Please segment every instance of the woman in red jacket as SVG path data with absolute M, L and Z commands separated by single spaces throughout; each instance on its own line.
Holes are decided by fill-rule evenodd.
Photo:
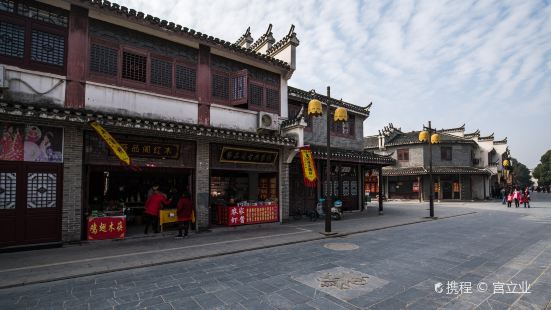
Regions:
M 166 205 L 170 204 L 170 200 L 166 199 L 165 195 L 159 191 L 159 187 L 160 186 L 156 185 L 152 187 L 153 191 L 151 195 L 147 200 L 145 204 L 145 210 L 144 215 L 145 227 L 144 234 L 147 234 L 149 226 L 151 225 L 156 233 L 160 232 L 159 231 L 159 215 L 162 204 Z
M 190 196 L 189 192 L 184 191 L 181 196 L 178 202 L 177 207 L 177 216 L 179 224 L 179 233 L 176 238 L 182 238 L 188 235 L 189 226 L 192 219 L 192 214 L 195 210 L 193 203 Z M 184 235 L 182 235 L 182 228 L 184 231 Z

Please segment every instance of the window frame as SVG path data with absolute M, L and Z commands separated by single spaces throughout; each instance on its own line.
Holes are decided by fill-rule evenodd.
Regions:
M 38 8 L 56 13 L 67 17 L 67 27 L 60 26 L 35 19 L 19 14 L 19 3 L 28 4 L 24 1 L 14 1 L 15 8 L 13 13 L 0 11 L 0 18 L 4 22 L 19 25 L 24 27 L 24 50 L 22 59 L 4 55 L 0 55 L 0 62 L 5 64 L 12 65 L 31 70 L 41 71 L 66 76 L 68 49 L 68 36 L 70 20 L 69 12 L 67 11 L 45 5 L 34 1 L 32 5 Z M 32 30 L 36 30 L 63 37 L 64 41 L 63 64 L 59 66 L 31 60 L 32 38 Z
M 403 162 L 409 162 L 409 148 L 399 148 L 401 149 L 397 149 L 397 160 Z
M 441 146 L 440 149 L 441 157 L 441 161 L 453 161 L 453 148 L 450 146 Z M 449 158 L 447 158 L 447 154 L 449 154 Z M 448 151 L 449 149 L 449 153 Z M 445 151 L 447 152 L 444 152 Z
M 351 126 L 348 134 L 343 133 L 342 130 L 342 123 L 338 123 L 334 122 L 334 115 L 336 108 L 332 107 L 330 115 L 331 119 L 330 125 L 331 135 L 333 136 L 350 139 L 355 139 L 356 134 L 355 129 L 355 120 L 356 116 L 352 113 L 348 113 L 348 120 L 345 122 L 350 124 Z M 339 130 L 335 129 L 339 127 Z
M 187 99 L 196 100 L 197 96 L 198 82 L 197 76 L 198 72 L 198 64 L 194 64 L 179 57 L 172 57 L 149 51 L 149 50 L 115 42 L 94 36 L 90 36 L 88 42 L 88 56 L 86 68 L 87 74 L 87 79 L 94 82 L 129 88 L 164 95 Z M 109 48 L 117 50 L 117 72 L 116 77 L 113 77 L 99 73 L 92 72 L 90 68 L 90 64 L 92 48 L 92 44 L 100 45 Z M 146 81 L 142 82 L 122 77 L 123 63 L 123 52 L 135 54 L 146 58 Z M 171 63 L 171 86 L 167 87 L 151 83 L 151 64 L 153 58 Z M 176 87 L 176 66 L 186 67 L 195 71 L 195 91 L 191 91 L 180 89 Z
M 88 59 L 86 69 L 87 75 L 91 80 L 103 83 L 115 85 L 120 85 L 120 75 L 122 69 L 121 52 L 120 45 L 117 43 L 99 38 L 94 38 L 89 39 L 88 55 Z M 117 54 L 117 70 L 115 76 L 111 76 L 99 73 L 92 71 L 90 66 L 92 49 L 93 44 L 116 50 Z

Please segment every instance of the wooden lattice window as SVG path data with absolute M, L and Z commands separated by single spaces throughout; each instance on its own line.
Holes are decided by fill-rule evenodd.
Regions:
M 259 107 L 261 107 L 263 102 L 263 87 L 251 83 L 249 86 L 249 105 Z
M 43 22 L 49 23 L 54 25 L 63 27 L 67 27 L 68 21 L 68 16 L 54 12 L 49 10 L 45 10 L 29 4 L 23 3 L 19 3 L 18 8 L 18 14 L 29 18 Z
M 15 209 L 16 203 L 16 188 L 17 190 L 16 181 L 16 172 L 2 172 L 0 175 L 0 209 Z
M 176 65 L 175 80 L 176 88 L 180 90 L 190 91 L 194 92 L 196 89 L 196 80 L 197 70 L 192 68 L 186 67 L 187 66 Z
M 444 161 L 452 161 L 452 147 L 446 147 L 442 146 L 441 149 L 441 160 Z
M 57 175 L 54 173 L 28 173 L 27 178 L 27 208 L 56 208 L 57 184 Z
M 52 65 L 60 66 L 64 66 L 65 50 L 65 37 L 60 35 L 45 32 L 33 29 L 31 39 L 31 60 L 34 61 Z
M 116 49 L 93 43 L 91 46 L 90 57 L 90 69 L 92 72 L 106 75 L 116 77 L 118 72 L 118 50 Z
M 48 72 L 65 75 L 68 16 L 66 11 L 37 2 L 29 1 L 0 0 L 0 63 L 12 65 L 28 69 Z
M 354 136 L 355 132 L 354 133 L 355 121 L 355 116 L 349 113 L 348 114 L 348 121 L 344 122 L 336 122 L 332 121 L 331 124 L 331 132 L 338 135 L 350 137 Z M 330 116 L 332 120 L 334 116 L 334 110 L 333 110 Z
M 2 21 L 0 24 L 0 54 L 2 55 L 20 58 L 23 58 L 24 54 L 25 40 L 25 27 L 20 25 L 9 23 Z
M 123 61 L 122 78 L 130 80 L 142 82 L 146 83 L 147 61 L 147 57 L 125 51 L 123 53 Z
M 0 0 L 0 11 L 9 12 L 9 13 L 13 13 L 15 9 L 15 5 L 14 1 L 6 0 Z
M 243 104 L 247 102 L 248 71 L 246 70 L 241 70 L 231 75 L 230 85 L 231 89 L 230 100 L 231 100 L 231 104 L 236 105 Z
M 399 161 L 409 161 L 409 149 L 398 149 L 397 152 L 397 156 Z
M 212 96 L 215 98 L 227 100 L 229 99 L 229 80 L 230 82 L 229 76 L 225 75 L 221 73 L 216 73 L 212 75 Z
M 266 108 L 269 109 L 273 110 L 277 110 L 279 109 L 280 101 L 280 94 L 279 90 L 268 88 L 266 88 Z
M 162 86 L 170 88 L 172 85 L 172 63 L 158 59 L 152 57 L 151 62 L 151 73 L 150 77 L 151 81 L 151 84 L 156 85 Z

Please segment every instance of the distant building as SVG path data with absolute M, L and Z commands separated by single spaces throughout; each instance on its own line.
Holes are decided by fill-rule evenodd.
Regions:
M 433 188 L 435 200 L 466 200 L 485 199 L 497 194 L 505 181 L 500 172 L 504 169 L 501 167 L 502 157 L 507 153 L 507 140 L 494 140 L 493 134 L 481 137 L 479 131 L 465 134 L 465 125 L 455 128 L 437 130 L 441 138 L 441 142 L 432 146 L 433 173 L 433 186 L 429 185 L 429 161 L 428 144 L 418 141 L 420 131 L 404 132 L 390 124 L 376 135 L 363 138 L 365 150 L 374 151 L 379 154 L 391 156 L 396 160 L 396 164 L 383 169 L 383 180 L 385 196 L 390 199 L 411 199 L 428 200 L 429 194 L 429 188 Z

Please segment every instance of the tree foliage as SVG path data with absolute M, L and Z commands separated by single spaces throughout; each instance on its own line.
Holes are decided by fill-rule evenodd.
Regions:
M 513 184 L 523 187 L 532 185 L 532 181 L 530 179 L 530 172 L 528 168 L 523 164 L 514 158 L 511 159 L 512 162 Z
M 541 156 L 540 162 L 536 167 L 533 172 L 533 177 L 537 179 L 538 181 L 538 185 L 550 185 L 551 183 L 551 150 L 548 150 L 545 154 Z

